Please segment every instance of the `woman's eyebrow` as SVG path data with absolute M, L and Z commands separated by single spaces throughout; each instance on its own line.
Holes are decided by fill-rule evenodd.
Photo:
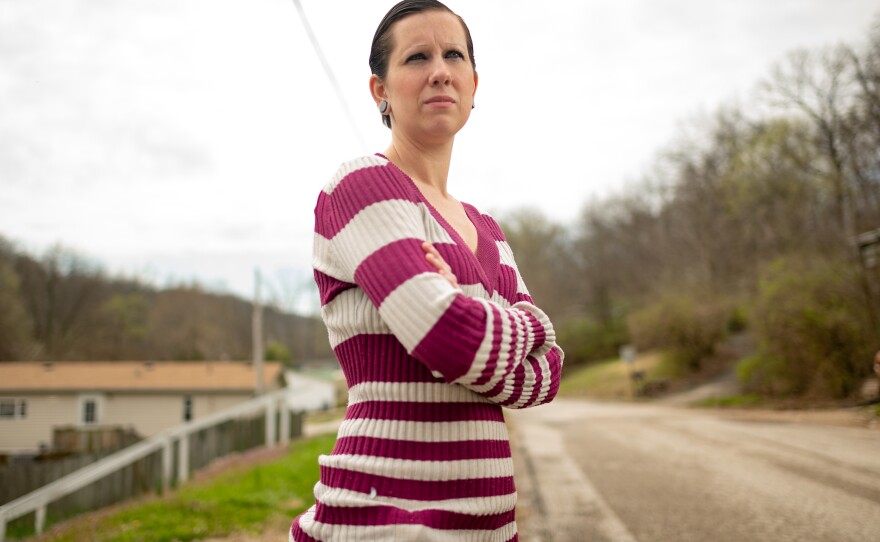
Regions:
M 403 53 L 407 53 L 423 49 L 429 45 L 424 42 L 417 43 L 411 44 L 405 47 L 401 50 Z

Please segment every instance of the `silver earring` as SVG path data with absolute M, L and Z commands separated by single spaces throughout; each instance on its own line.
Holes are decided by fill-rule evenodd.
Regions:
M 379 105 L 378 107 L 381 114 L 385 114 L 387 112 L 388 108 L 388 102 L 384 100 L 382 100 Z
M 475 103 L 472 102 L 472 109 L 476 108 L 475 107 Z

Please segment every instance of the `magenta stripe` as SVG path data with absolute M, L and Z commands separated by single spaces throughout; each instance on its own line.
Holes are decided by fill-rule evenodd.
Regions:
M 301 514 L 295 518 L 290 529 L 293 536 L 294 542 L 321 542 L 321 541 L 312 537 L 303 531 L 299 523 L 302 514 Z
M 487 497 L 513 494 L 515 490 L 513 477 L 500 477 L 461 479 L 444 481 L 433 481 L 402 479 L 324 466 L 320 466 L 320 481 L 326 486 L 354 491 L 369 495 L 373 493 L 382 497 L 424 501 Z
M 405 421 L 426 422 L 485 421 L 504 422 L 503 414 L 499 406 L 487 403 L 453 403 L 419 402 L 375 401 L 366 401 L 347 406 L 346 419 L 371 419 Z
M 472 255 L 467 247 L 463 247 L 456 243 L 435 243 L 434 245 L 442 257 L 452 268 L 457 280 L 460 285 L 465 285 L 478 284 L 482 281 L 476 267 L 472 263 Z
M 425 256 L 421 247 L 422 239 L 408 238 L 391 242 L 373 252 L 359 264 L 354 274 L 355 281 L 362 287 L 375 306 L 380 306 L 389 293 L 408 280 L 418 274 L 432 272 L 436 273 L 436 269 L 425 260 Z
M 518 282 L 516 272 L 512 267 L 504 264 L 500 264 L 498 274 L 498 291 L 507 302 L 512 305 L 518 301 L 516 294 L 518 287 Z
M 410 460 L 437 461 L 450 461 L 480 459 L 507 458 L 511 457 L 510 443 L 506 440 L 476 440 L 441 442 L 428 442 L 388 439 L 369 437 L 340 437 L 337 441 L 332 454 L 363 455 Z
M 514 510 L 494 514 L 478 515 L 441 510 L 428 510 L 408 511 L 392 506 L 337 507 L 319 503 L 316 512 L 315 520 L 326 524 L 343 525 L 372 526 L 407 524 L 423 525 L 430 528 L 441 530 L 474 530 L 493 531 L 505 526 L 516 519 Z
M 533 299 L 527 294 L 519 292 L 517 292 L 515 296 L 516 303 L 517 302 L 524 301 L 533 305 L 535 305 Z
M 441 378 L 434 377 L 425 365 L 408 354 L 402 344 L 392 334 L 361 334 L 346 340 L 336 346 L 334 352 L 344 373 L 349 387 L 366 382 L 444 382 Z
M 319 289 L 321 305 L 323 306 L 332 301 L 339 294 L 349 289 L 357 287 L 356 284 L 341 281 L 329 275 L 323 273 L 315 269 L 314 272 L 314 277 Z
M 500 259 L 499 251 L 492 234 L 490 226 L 486 223 L 485 216 L 480 214 L 478 210 L 470 204 L 462 204 L 478 233 L 478 250 L 476 255 L 487 281 L 484 285 L 490 293 L 497 283 Z
M 502 230 L 495 220 L 491 216 L 483 214 L 482 216 L 487 227 L 488 232 L 490 232 L 492 238 L 496 241 L 502 241 L 506 242 L 506 240 Z
M 527 362 L 531 364 L 532 370 L 535 375 L 535 378 L 531 393 L 528 400 L 523 404 L 522 408 L 526 408 L 534 404 L 540 394 L 543 382 L 544 375 L 538 360 L 531 356 L 527 356 Z
M 330 239 L 335 233 L 331 224 L 332 218 L 332 209 L 330 203 L 329 195 L 325 192 L 321 191 L 318 197 L 314 211 L 315 215 L 315 233 L 319 234 L 328 239 Z
M 531 327 L 531 336 L 533 339 L 532 349 L 536 349 L 542 346 L 546 339 L 546 333 L 542 324 L 531 312 L 524 311 L 527 319 Z
M 491 305 L 493 317 L 493 339 L 492 348 L 483 370 L 480 376 L 474 383 L 475 386 L 481 386 L 489 382 L 497 367 L 501 344 L 501 338 L 503 334 L 503 328 L 500 311 L 495 305 Z
M 472 364 L 475 356 L 484 338 L 484 332 L 486 325 L 486 315 L 484 307 L 481 303 L 459 294 L 431 329 L 413 351 L 413 356 L 421 360 L 432 370 L 440 372 L 449 383 L 467 373 Z
M 562 359 L 559 350 L 554 346 L 546 355 L 545 357 L 548 363 L 551 380 L 546 398 L 542 402 L 542 404 L 549 402 L 555 397 L 558 391 L 561 379 L 562 365 Z
M 320 218 L 319 210 L 324 210 L 324 220 L 316 220 L 316 232 L 329 239 L 333 238 L 355 215 L 368 206 L 382 201 L 401 200 L 419 203 L 403 180 L 386 166 L 373 166 L 352 171 L 340 181 L 329 195 L 324 192 L 320 193 L 316 214 Z

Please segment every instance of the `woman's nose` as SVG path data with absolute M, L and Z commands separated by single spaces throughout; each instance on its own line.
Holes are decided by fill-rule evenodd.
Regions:
M 449 83 L 451 76 L 449 69 L 443 62 L 438 62 L 434 64 L 430 77 L 430 83 L 433 85 L 440 85 Z

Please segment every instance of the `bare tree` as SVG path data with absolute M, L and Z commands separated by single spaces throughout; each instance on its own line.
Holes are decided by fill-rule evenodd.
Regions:
M 762 84 L 762 89 L 770 102 L 775 105 L 798 111 L 806 116 L 814 126 L 816 147 L 825 159 L 825 167 L 813 172 L 828 182 L 833 193 L 836 221 L 841 239 L 850 238 L 855 232 L 856 209 L 846 169 L 852 132 L 847 123 L 847 111 L 852 108 L 854 96 L 853 88 L 849 84 L 850 56 L 844 47 L 834 47 L 818 51 L 800 50 L 795 51 L 773 69 L 770 79 Z

